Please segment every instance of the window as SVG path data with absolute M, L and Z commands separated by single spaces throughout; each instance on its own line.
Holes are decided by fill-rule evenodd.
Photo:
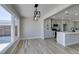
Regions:
M 16 16 L 15 18 L 16 15 L 13 14 L 8 12 L 10 10 L 6 11 L 8 10 L 4 8 L 0 5 L 0 53 L 4 53 L 2 52 L 7 50 L 6 49 L 5 47 L 7 47 L 7 49 L 14 43 L 19 36 L 19 20 Z
M 0 7 L 0 44 L 7 43 L 11 42 L 11 14 L 7 11 L 1 6 Z

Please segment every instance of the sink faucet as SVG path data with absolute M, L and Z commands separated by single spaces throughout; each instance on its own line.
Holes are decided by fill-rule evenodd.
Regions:
M 75 32 L 75 28 L 73 27 L 71 28 L 72 32 Z

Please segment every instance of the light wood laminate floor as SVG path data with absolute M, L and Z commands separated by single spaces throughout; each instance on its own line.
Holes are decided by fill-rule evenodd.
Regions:
M 32 39 L 34 40 L 31 39 L 29 40 L 21 40 L 17 47 L 15 52 L 13 53 L 20 54 L 78 54 L 79 52 L 79 44 L 73 45 L 68 47 L 64 47 L 58 44 L 57 43 L 55 40 L 51 39 L 44 39 L 46 40 L 38 39 Z

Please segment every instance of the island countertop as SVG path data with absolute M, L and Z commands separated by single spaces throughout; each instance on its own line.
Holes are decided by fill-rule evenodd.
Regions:
M 69 46 L 70 45 L 79 43 L 79 32 L 57 32 L 57 39 L 56 37 L 57 43 L 58 43 L 64 46 Z
M 56 32 L 59 33 L 70 34 L 79 34 L 79 32 Z

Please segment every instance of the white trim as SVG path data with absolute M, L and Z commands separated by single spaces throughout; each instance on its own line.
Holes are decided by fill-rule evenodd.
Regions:
M 21 38 L 21 40 L 33 39 L 45 39 L 42 37 L 23 37 L 25 38 Z

